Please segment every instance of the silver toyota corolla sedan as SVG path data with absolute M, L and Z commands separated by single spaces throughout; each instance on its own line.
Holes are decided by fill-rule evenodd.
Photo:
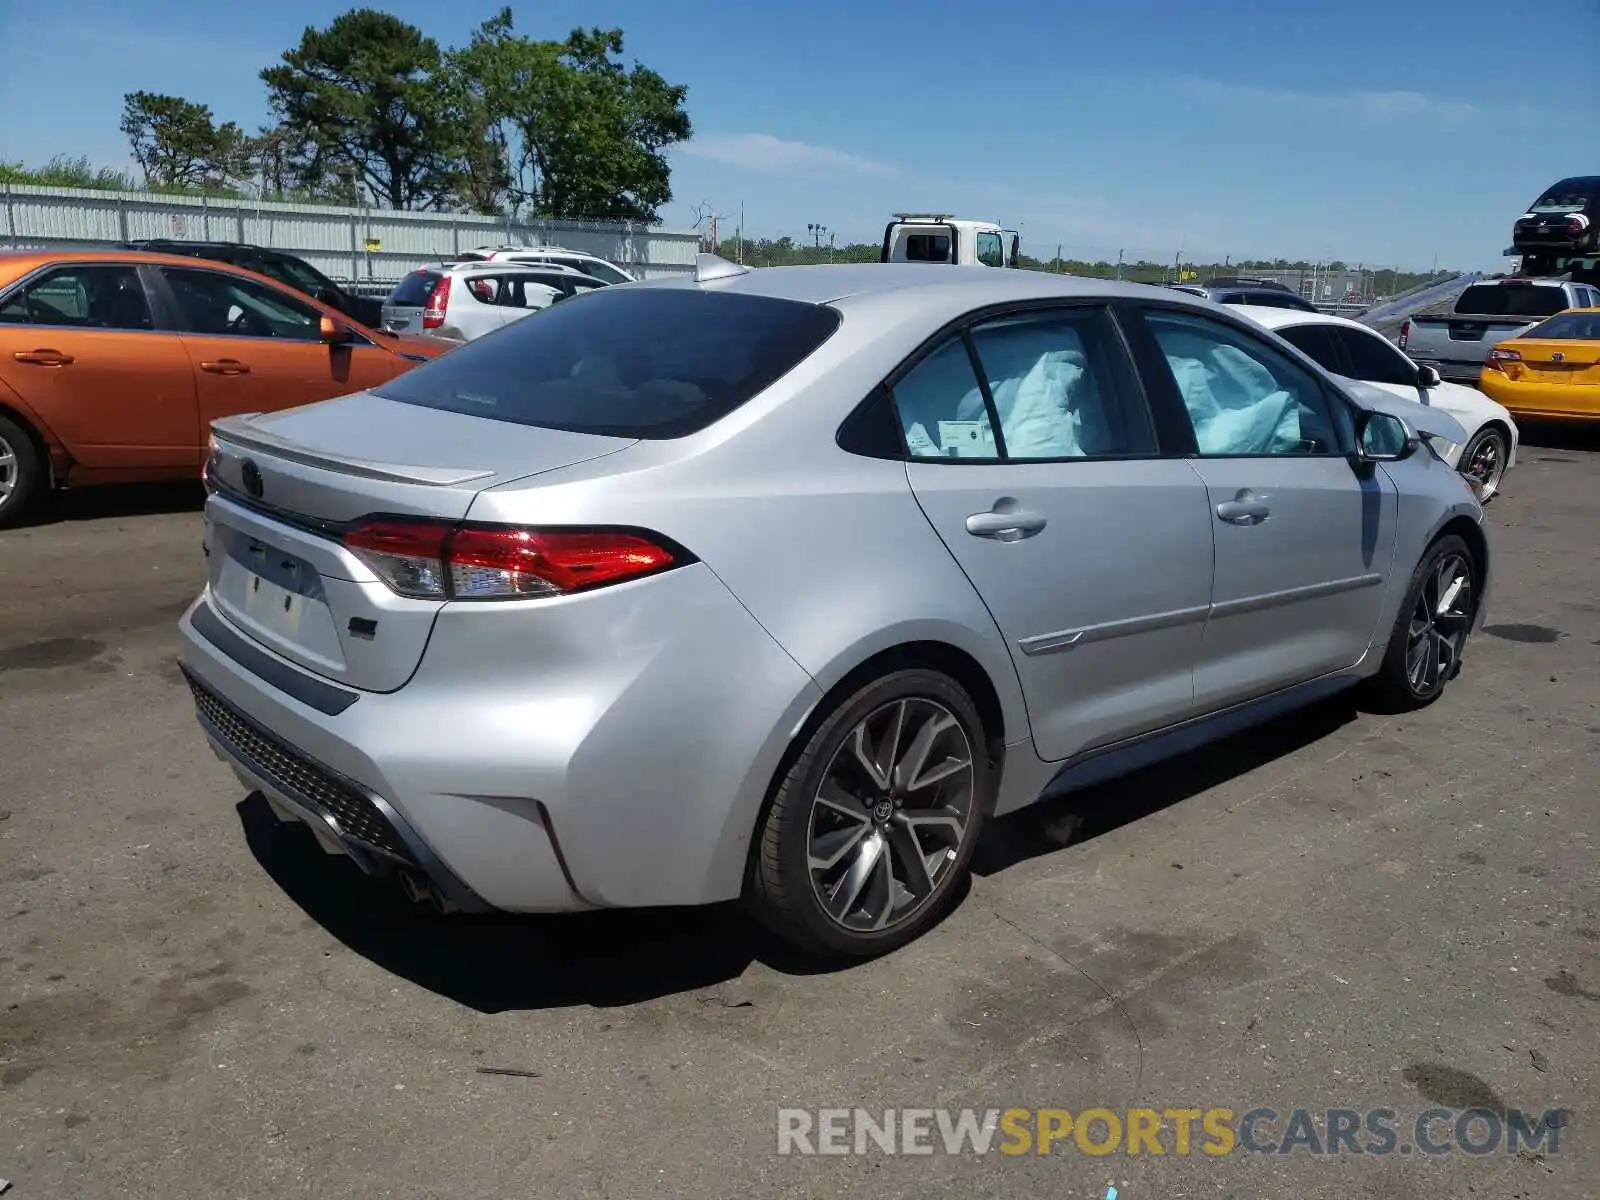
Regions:
M 213 749 L 285 819 L 303 820 L 326 845 L 445 910 L 548 911 L 712 903 L 743 896 L 763 919 L 804 947 L 845 956 L 880 953 L 918 936 L 952 900 L 985 821 L 1055 792 L 1112 776 L 1358 683 L 1392 709 L 1430 704 L 1460 669 L 1465 639 L 1483 622 L 1490 559 L 1479 504 L 1419 434 L 1461 439 L 1449 415 L 1349 390 L 1262 327 L 1178 291 L 1029 272 L 878 264 L 748 270 L 705 257 L 693 276 L 596 290 L 486 336 L 372 390 L 298 409 L 215 422 L 205 529 L 210 581 L 182 621 L 184 669 Z

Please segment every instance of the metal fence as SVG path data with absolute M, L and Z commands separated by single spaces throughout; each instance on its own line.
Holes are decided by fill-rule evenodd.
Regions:
M 333 278 L 365 289 L 382 287 L 420 267 L 483 245 L 554 245 L 594 254 L 648 277 L 692 271 L 699 244 L 698 233 L 637 224 L 563 221 L 523 221 L 473 215 L 314 205 L 265 200 L 158 195 L 134 191 L 103 191 L 0 183 L 0 234 L 10 248 L 33 249 L 93 247 L 146 238 L 235 241 L 290 251 Z

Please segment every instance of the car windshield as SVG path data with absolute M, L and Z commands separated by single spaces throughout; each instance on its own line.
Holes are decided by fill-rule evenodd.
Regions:
M 821 346 L 842 322 L 838 311 L 825 306 L 773 298 L 675 288 L 600 288 L 495 331 L 373 389 L 376 394 L 396 401 L 519 424 L 612 436 L 657 439 L 686 436 L 717 421 L 761 392 Z
M 1587 312 L 1568 312 L 1560 314 L 1533 327 L 1520 336 L 1531 339 L 1547 339 L 1600 341 L 1600 311 Z
M 1569 307 L 1565 291 L 1559 286 L 1485 284 L 1470 286 L 1464 290 L 1455 307 L 1456 313 L 1470 315 L 1497 316 L 1549 317 Z

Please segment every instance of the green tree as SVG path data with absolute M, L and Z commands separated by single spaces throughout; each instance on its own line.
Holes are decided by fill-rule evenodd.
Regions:
M 393 15 L 370 9 L 353 9 L 335 18 L 325 30 L 307 26 L 298 46 L 283 53 L 281 64 L 261 71 L 273 113 L 292 144 L 298 183 L 313 193 L 342 192 L 352 179 L 380 201 L 398 210 L 446 204 L 455 191 L 455 160 L 461 149 L 462 133 L 452 121 L 450 98 L 441 71 L 443 56 L 437 42 Z
M 621 29 L 577 29 L 562 42 L 534 40 L 516 33 L 510 8 L 481 24 L 468 45 L 450 56 L 460 92 L 471 97 L 496 131 L 482 144 L 503 147 L 510 195 L 543 217 L 657 221 L 659 208 L 671 199 L 670 168 L 663 151 L 690 136 L 692 128 L 684 103 L 688 88 L 668 83 L 661 75 L 637 63 L 628 69 L 614 58 L 623 52 Z
M 209 107 L 174 96 L 142 91 L 126 94 L 120 128 L 127 138 L 149 186 L 172 188 L 196 188 L 220 185 L 240 167 L 239 156 L 245 140 L 239 126 L 232 122 L 216 125 Z
M 133 181 L 114 169 L 105 167 L 94 168 L 87 157 L 70 158 L 64 155 L 57 155 L 39 168 L 29 169 L 21 162 L 11 163 L 0 161 L 0 182 L 99 190 L 119 190 L 132 187 Z

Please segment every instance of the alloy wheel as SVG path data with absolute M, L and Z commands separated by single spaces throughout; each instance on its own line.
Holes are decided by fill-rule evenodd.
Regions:
M 1471 450 L 1470 457 L 1462 462 L 1461 471 L 1472 487 L 1480 503 L 1486 502 L 1497 493 L 1505 468 L 1505 451 L 1500 438 L 1492 434 L 1482 438 Z
M 881 706 L 855 725 L 836 750 L 812 803 L 808 831 L 808 866 L 813 890 L 824 911 L 839 925 L 854 932 L 877 932 L 896 927 L 924 909 L 955 866 L 971 821 L 974 797 L 973 746 L 963 725 L 949 708 L 929 698 L 906 698 Z
M 1408 626 L 1406 656 L 1407 681 L 1414 695 L 1425 698 L 1437 693 L 1458 669 L 1471 618 L 1473 598 L 1471 565 L 1463 555 L 1452 553 L 1442 556 L 1430 571 L 1419 595 Z

